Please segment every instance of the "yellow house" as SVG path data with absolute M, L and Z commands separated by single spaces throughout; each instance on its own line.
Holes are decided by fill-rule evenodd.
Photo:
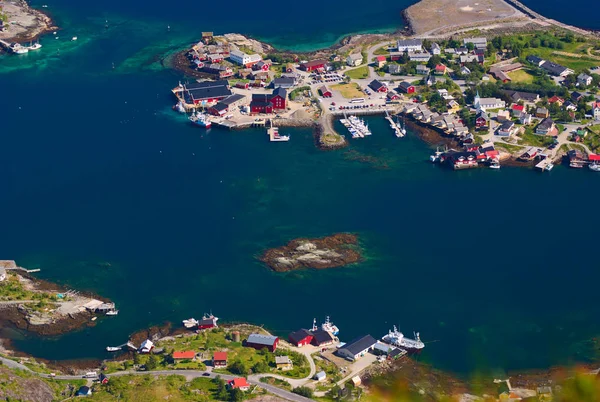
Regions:
M 277 369 L 285 370 L 289 370 L 293 368 L 293 364 L 291 360 L 288 356 L 275 356 L 275 361 Z
M 451 100 L 447 105 L 449 114 L 450 113 L 458 113 L 460 110 L 460 105 L 455 100 Z

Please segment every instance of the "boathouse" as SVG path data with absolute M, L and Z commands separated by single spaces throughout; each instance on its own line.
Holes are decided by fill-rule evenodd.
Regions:
M 279 338 L 275 336 L 266 335 L 258 334 L 250 334 L 246 342 L 246 347 L 251 347 L 258 350 L 262 350 L 263 348 L 267 348 L 270 352 L 274 352 L 277 348 L 278 342 L 279 342 Z
M 227 366 L 227 352 L 214 352 L 213 359 L 213 367 L 216 368 L 222 368 Z
M 297 347 L 301 347 L 307 345 L 311 343 L 313 339 L 313 334 L 309 331 L 305 329 L 300 329 L 300 330 L 290 333 L 288 337 L 289 342 Z
M 274 110 L 285 110 L 286 108 L 287 91 L 283 88 L 275 88 L 272 94 L 253 94 L 251 103 L 250 104 L 250 109 L 252 114 L 259 113 L 273 113 Z
M 318 59 L 320 60 L 315 60 L 304 63 L 301 63 L 299 66 L 300 69 L 307 72 L 319 71 L 323 71 L 325 70 L 327 65 L 327 61 L 326 60 Z
M 378 80 L 373 80 L 367 85 L 374 91 L 383 93 L 388 91 L 388 87 Z
M 328 89 L 327 86 L 324 85 L 320 87 L 319 88 L 318 90 L 322 97 L 327 98 L 328 98 L 332 97 L 332 93 L 331 90 Z
M 212 315 L 208 316 L 202 317 L 204 318 L 198 322 L 198 329 L 208 329 L 212 328 L 217 327 L 217 322 L 218 318 Z
M 329 345 L 333 343 L 334 342 L 334 338 L 333 337 L 330 333 L 322 329 L 312 330 L 313 340 L 312 338 L 311 342 L 314 346 L 318 346 L 320 347 Z
M 221 117 L 225 115 L 226 114 L 228 110 L 228 106 L 220 102 L 207 109 L 207 111 L 212 115 Z
M 187 104 L 208 104 L 216 102 L 229 96 L 232 94 L 227 80 L 219 80 L 217 81 L 207 81 L 185 84 L 183 90 L 184 102 Z
M 345 345 L 337 351 L 338 355 L 349 360 L 356 360 L 363 356 L 370 351 L 377 342 L 371 335 L 365 335 L 365 336 L 357 338 Z

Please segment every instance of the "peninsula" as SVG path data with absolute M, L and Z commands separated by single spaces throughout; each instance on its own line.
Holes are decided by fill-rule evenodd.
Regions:
M 57 29 L 50 17 L 38 10 L 31 8 L 25 0 L 18 0 L 16 1 L 0 1 L 0 40 L 7 42 L 24 41 L 31 41 L 46 33 L 51 32 Z
M 260 260 L 266 264 L 273 270 L 277 272 L 285 272 L 308 268 L 321 269 L 339 267 L 358 262 L 361 258 L 359 251 L 357 251 L 358 240 L 356 235 L 343 233 L 321 238 L 311 239 L 296 239 L 291 241 L 286 245 L 278 248 L 270 249 L 264 252 Z

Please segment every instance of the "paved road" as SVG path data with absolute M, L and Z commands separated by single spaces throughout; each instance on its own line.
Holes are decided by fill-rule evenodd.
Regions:
M 129 370 L 108 374 L 109 377 L 115 376 L 134 375 L 151 375 L 156 376 L 177 374 L 185 376 L 188 380 L 200 377 L 213 378 L 219 376 L 225 380 L 230 380 L 236 378 L 236 376 L 219 374 L 214 374 L 208 371 L 194 370 L 168 370 L 146 371 L 133 371 Z M 248 382 L 287 400 L 295 402 L 308 402 L 313 400 L 273 386 L 268 384 L 262 383 L 257 378 L 256 380 L 249 378 Z M 62 375 L 52 376 L 48 374 L 34 372 L 26 366 L 7 358 L 0 357 L 0 361 L 7 367 L 14 369 L 18 369 L 30 372 L 41 377 L 62 380 L 79 380 L 84 377 L 81 375 Z

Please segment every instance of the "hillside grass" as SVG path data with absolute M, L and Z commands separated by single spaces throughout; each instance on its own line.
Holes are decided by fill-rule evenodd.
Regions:
M 344 74 L 352 79 L 363 79 L 368 77 L 369 75 L 369 70 L 367 65 L 363 65 L 363 66 L 350 70 L 346 71 Z

